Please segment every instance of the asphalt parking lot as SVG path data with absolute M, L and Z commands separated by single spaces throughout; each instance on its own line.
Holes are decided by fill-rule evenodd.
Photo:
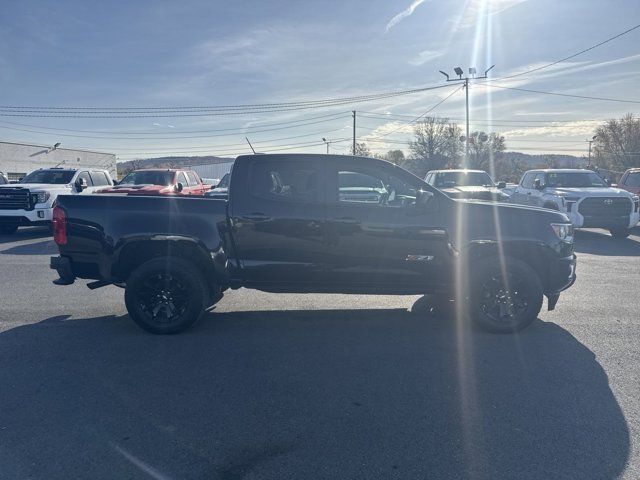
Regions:
M 519 335 L 490 335 L 456 324 L 455 320 L 409 312 L 417 297 L 322 295 L 278 295 L 242 290 L 229 293 L 194 329 L 174 337 L 153 336 L 138 329 L 126 316 L 122 290 L 111 286 L 92 292 L 79 282 L 65 289 L 50 284 L 57 275 L 48 268 L 48 258 L 57 251 L 45 230 L 25 229 L 14 236 L 0 236 L 0 478 L 167 478 L 235 479 L 510 478 L 640 478 L 640 230 L 627 240 L 613 240 L 601 230 L 577 232 L 578 282 L 562 296 L 555 312 L 542 311 L 538 321 Z

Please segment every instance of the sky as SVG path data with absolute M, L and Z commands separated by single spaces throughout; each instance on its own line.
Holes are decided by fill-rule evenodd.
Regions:
M 480 73 L 491 66 L 492 87 L 479 80 L 470 87 L 471 129 L 503 134 L 509 151 L 585 155 L 595 127 L 605 120 L 638 111 L 638 104 L 563 97 L 507 89 L 503 87 L 640 101 L 640 29 L 565 62 L 527 75 L 503 78 L 556 61 L 640 24 L 640 8 L 636 0 L 493 0 L 241 1 L 56 1 L 4 0 L 0 20 L 0 106 L 110 107 L 207 106 L 308 101 L 366 95 L 445 84 L 441 69 L 454 76 L 453 67 L 475 67 Z M 78 148 L 116 153 L 120 160 L 168 155 L 214 155 L 230 157 L 250 152 L 245 136 L 262 152 L 326 152 L 322 138 L 329 140 L 332 153 L 347 153 L 352 133 L 351 110 L 357 110 L 357 138 L 376 153 L 399 148 L 408 153 L 407 142 L 412 139 L 412 119 L 425 114 L 450 118 L 464 128 L 464 91 L 452 82 L 443 88 L 372 101 L 296 111 L 190 117 L 126 118 L 69 118 L 0 116 L 0 140 Z

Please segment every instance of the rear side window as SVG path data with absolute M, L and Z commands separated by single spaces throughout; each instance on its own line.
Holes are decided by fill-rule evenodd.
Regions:
M 88 172 L 84 171 L 78 175 L 78 179 L 82 179 L 81 178 L 85 179 L 87 187 L 88 186 L 93 186 L 93 183 L 91 178 Z
M 94 171 L 90 173 L 93 183 L 94 186 L 103 186 L 110 185 L 110 183 L 107 178 L 107 177 L 104 172 L 96 171 Z
M 258 161 L 251 164 L 250 177 L 250 183 L 251 193 L 256 196 L 279 201 L 315 203 L 320 201 L 319 171 L 317 167 L 299 162 L 292 162 L 282 161 L 278 162 L 264 161 Z
M 533 184 L 536 173 L 537 172 L 529 172 L 524 175 L 524 176 L 522 180 L 521 186 L 525 188 L 533 188 Z
M 187 178 L 188 176 L 189 183 L 191 186 L 195 186 L 200 184 L 200 183 L 197 176 L 194 172 L 186 172 Z

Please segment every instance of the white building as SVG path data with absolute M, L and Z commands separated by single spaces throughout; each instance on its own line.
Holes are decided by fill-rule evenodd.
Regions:
M 84 150 L 78 150 L 42 145 L 23 144 L 0 141 L 0 172 L 5 173 L 10 180 L 17 180 L 29 173 L 40 168 L 60 167 L 71 168 L 81 167 L 108 170 L 113 178 L 116 178 L 116 159 L 114 154 Z
M 193 165 L 188 168 L 193 169 L 201 178 L 214 179 L 221 179 L 223 176 L 231 171 L 234 161 L 233 159 L 225 160 L 213 164 L 197 165 Z

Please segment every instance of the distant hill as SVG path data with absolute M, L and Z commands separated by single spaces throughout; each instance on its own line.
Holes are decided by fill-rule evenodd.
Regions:
M 587 164 L 587 160 L 583 157 L 579 157 L 571 155 L 545 154 L 532 155 L 525 153 L 513 151 L 508 151 L 503 154 L 505 159 L 525 164 L 531 168 L 577 168 L 585 166 Z
M 118 162 L 118 171 L 124 173 L 133 170 L 147 168 L 183 168 L 196 165 L 205 165 L 223 163 L 235 160 L 230 158 L 211 156 L 169 156 L 167 157 L 162 157 L 142 159 Z

